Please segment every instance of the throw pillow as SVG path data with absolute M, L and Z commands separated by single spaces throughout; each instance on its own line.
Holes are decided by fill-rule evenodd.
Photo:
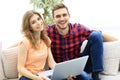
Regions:
M 105 42 L 103 43 L 104 49 L 103 57 L 104 67 L 104 71 L 102 72 L 103 74 L 114 75 L 118 73 L 119 68 L 120 56 L 119 51 L 120 53 L 120 41 L 115 41 L 111 42 Z
M 17 57 L 18 47 L 12 47 L 14 48 L 9 48 L 2 51 L 2 57 L 4 69 L 4 71 L 6 78 L 10 78 L 9 79 L 13 78 L 17 78 L 18 77 L 17 66 Z
M 5 76 L 4 77 L 3 68 L 1 56 L 2 50 L 2 41 L 0 41 L 0 80 L 3 80 Z

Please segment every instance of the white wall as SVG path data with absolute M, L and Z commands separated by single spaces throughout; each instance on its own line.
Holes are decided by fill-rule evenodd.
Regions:
M 71 22 L 78 22 L 87 26 L 94 29 L 102 30 L 102 31 L 118 37 L 120 37 L 119 35 L 120 35 L 119 31 L 120 25 L 120 4 L 119 6 L 120 1 L 118 0 L 64 0 L 66 5 L 68 6 L 71 16 Z M 21 27 L 21 23 L 23 15 L 27 10 L 32 9 L 32 5 L 29 2 L 29 0 L 2 0 L 0 3 L 0 35 L 0 39 L 1 39 L 3 44 L 3 48 L 6 48 L 12 44 L 20 40 L 22 36 L 20 31 Z
M 29 0 L 2 0 L 0 3 L 0 38 L 2 41 L 3 48 L 6 48 L 13 44 L 21 39 L 22 36 L 20 31 L 21 27 L 21 23 L 23 15 L 27 10 L 32 9 L 32 5 L 28 4 L 30 3 Z
M 71 16 L 71 22 L 77 22 L 83 24 L 88 27 L 91 28 L 101 30 L 105 33 L 112 35 L 116 37 L 119 37 L 120 39 L 120 31 L 119 33 L 120 29 L 119 30 L 120 26 L 120 0 L 65 0 L 65 4 L 68 6 Z

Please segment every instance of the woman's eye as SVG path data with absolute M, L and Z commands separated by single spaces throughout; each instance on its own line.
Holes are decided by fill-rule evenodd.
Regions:
M 38 18 L 38 20 L 41 20 L 41 18 Z
M 36 21 L 32 21 L 32 24 L 36 23 L 34 22 Z

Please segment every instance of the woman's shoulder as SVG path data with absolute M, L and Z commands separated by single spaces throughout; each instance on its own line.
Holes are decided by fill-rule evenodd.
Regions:
M 20 43 L 20 44 L 24 44 L 26 47 L 30 47 L 31 45 L 29 39 L 27 37 L 23 37 Z
M 29 39 L 27 37 L 23 37 L 22 40 L 22 42 L 30 43 Z

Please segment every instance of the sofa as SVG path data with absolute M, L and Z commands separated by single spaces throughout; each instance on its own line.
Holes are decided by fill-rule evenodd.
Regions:
M 104 63 L 104 70 L 105 71 L 101 72 L 100 76 L 101 80 L 120 80 L 120 41 L 115 41 L 113 42 L 105 42 L 103 43 L 104 47 L 103 61 Z M 2 42 L 0 42 L 0 80 L 18 80 L 17 63 L 17 53 L 18 47 L 14 47 L 5 49 L 3 51 L 2 46 Z

